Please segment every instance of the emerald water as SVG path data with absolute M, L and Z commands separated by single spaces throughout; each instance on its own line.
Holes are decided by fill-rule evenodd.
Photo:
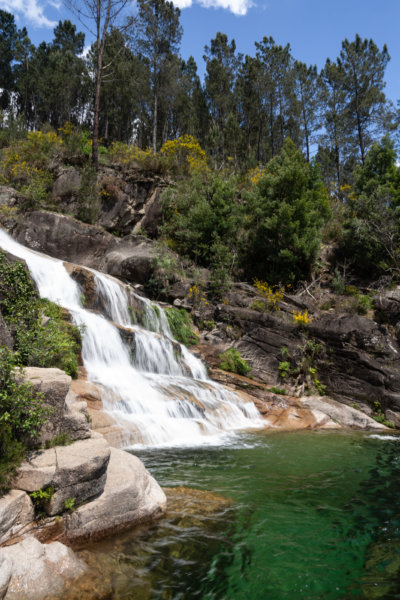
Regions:
M 361 433 L 303 432 L 241 435 L 229 446 L 144 450 L 137 454 L 163 487 L 187 486 L 216 493 L 230 500 L 224 501 L 217 496 L 205 494 L 194 500 L 190 496 L 172 499 L 170 514 L 158 524 L 138 529 L 98 545 L 82 554 L 108 574 L 112 591 L 104 597 L 135 600 L 154 599 L 278 600 L 295 599 L 400 598 L 400 446 L 397 438 Z

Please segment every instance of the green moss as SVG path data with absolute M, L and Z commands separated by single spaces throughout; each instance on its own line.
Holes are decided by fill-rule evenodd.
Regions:
M 219 355 L 220 360 L 219 367 L 223 370 L 236 373 L 242 375 L 247 375 L 251 371 L 251 367 L 241 356 L 238 350 L 234 348 L 231 348 Z
M 191 346 L 199 342 L 199 337 L 193 330 L 193 323 L 188 313 L 183 309 L 179 309 L 172 307 L 164 310 L 167 317 L 172 334 L 177 341 L 187 346 Z

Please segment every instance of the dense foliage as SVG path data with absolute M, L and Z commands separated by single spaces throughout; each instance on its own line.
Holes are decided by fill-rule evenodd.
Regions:
M 76 216 L 89 224 L 97 221 L 104 198 L 111 198 L 116 188 L 97 179 L 97 162 L 123 169 L 139 167 L 154 173 L 171 175 L 175 182 L 162 198 L 163 220 L 160 240 L 184 257 L 212 271 L 207 292 L 222 299 L 233 278 L 267 281 L 269 285 L 288 285 L 311 277 L 322 242 L 330 242 L 336 249 L 336 271 L 340 276 L 399 279 L 399 172 L 393 140 L 398 140 L 399 111 L 384 97 L 385 70 L 390 59 L 388 49 L 358 35 L 343 41 L 337 59 L 328 59 L 321 71 L 294 59 L 289 43 L 281 46 L 268 36 L 255 43 L 254 56 L 238 54 L 235 42 L 219 31 L 204 49 L 205 77 L 201 83 L 193 57 L 183 61 L 178 52 L 182 32 L 179 9 L 166 0 L 138 0 L 136 11 L 120 29 L 110 23 L 101 40 L 102 75 L 99 82 L 99 49 L 95 44 L 83 58 L 84 36 L 69 20 L 57 24 L 52 42 L 32 46 L 25 29 L 18 29 L 13 15 L 0 9 L 0 182 L 18 189 L 26 196 L 26 208 L 59 208 L 50 193 L 57 170 L 55 164 L 73 165 L 81 170 L 81 185 L 76 197 Z M 161 279 L 150 282 L 149 289 L 162 294 L 166 282 Z M 97 129 L 95 168 L 88 165 Z
M 163 202 L 165 219 L 163 233 L 171 246 L 180 253 L 213 270 L 218 269 L 222 278 L 222 267 L 230 275 L 234 273 L 248 279 L 260 276 L 272 283 L 297 281 L 309 277 L 319 249 L 323 227 L 330 215 L 328 198 L 317 167 L 306 162 L 291 140 L 287 140 L 280 155 L 271 160 L 261 172 L 256 184 L 242 190 L 237 178 L 199 174 L 169 189 L 164 195 Z
M 18 371 L 16 362 L 17 356 L 6 347 L 0 347 L 0 495 L 6 490 L 15 471 L 23 457 L 26 448 L 34 446 L 40 429 L 49 416 L 49 408 L 42 403 L 42 396 L 34 391 L 31 385 L 22 381 L 22 370 Z
M 68 322 L 61 308 L 46 300 L 40 299 L 24 264 L 20 262 L 9 262 L 4 253 L 0 251 L 0 311 L 13 332 L 16 363 L 20 365 L 46 367 L 57 367 L 64 370 L 73 377 L 77 377 L 78 367 L 78 358 L 80 350 L 80 334 L 78 329 Z

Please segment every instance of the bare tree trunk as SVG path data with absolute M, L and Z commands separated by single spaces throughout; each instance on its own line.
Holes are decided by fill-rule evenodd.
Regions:
M 157 93 L 155 90 L 154 97 L 153 119 L 153 150 L 155 154 L 157 151 L 157 129 L 158 107 L 158 98 Z
M 96 81 L 94 107 L 92 146 L 92 155 L 91 157 L 92 163 L 97 171 L 99 165 L 98 160 L 98 145 L 99 123 L 100 92 L 101 90 L 101 74 L 102 58 L 99 53 L 97 62 Z

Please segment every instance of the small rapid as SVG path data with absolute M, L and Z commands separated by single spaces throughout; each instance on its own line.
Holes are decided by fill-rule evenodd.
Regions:
M 127 431 L 126 442 L 129 446 L 159 446 L 194 445 L 223 442 L 227 434 L 240 430 L 262 427 L 259 414 L 252 402 L 244 402 L 241 397 L 208 379 L 205 367 L 187 348 L 174 340 L 165 314 L 162 308 L 139 296 L 129 287 L 111 277 L 87 268 L 94 276 L 96 291 L 103 315 L 82 307 L 82 290 L 65 268 L 63 262 L 31 250 L 18 243 L 0 228 L 0 248 L 26 261 L 29 270 L 36 283 L 41 297 L 46 297 L 69 311 L 74 322 L 82 331 L 82 358 L 88 379 L 98 385 L 104 409 Z M 142 326 L 134 322 L 132 305 L 139 306 Z

